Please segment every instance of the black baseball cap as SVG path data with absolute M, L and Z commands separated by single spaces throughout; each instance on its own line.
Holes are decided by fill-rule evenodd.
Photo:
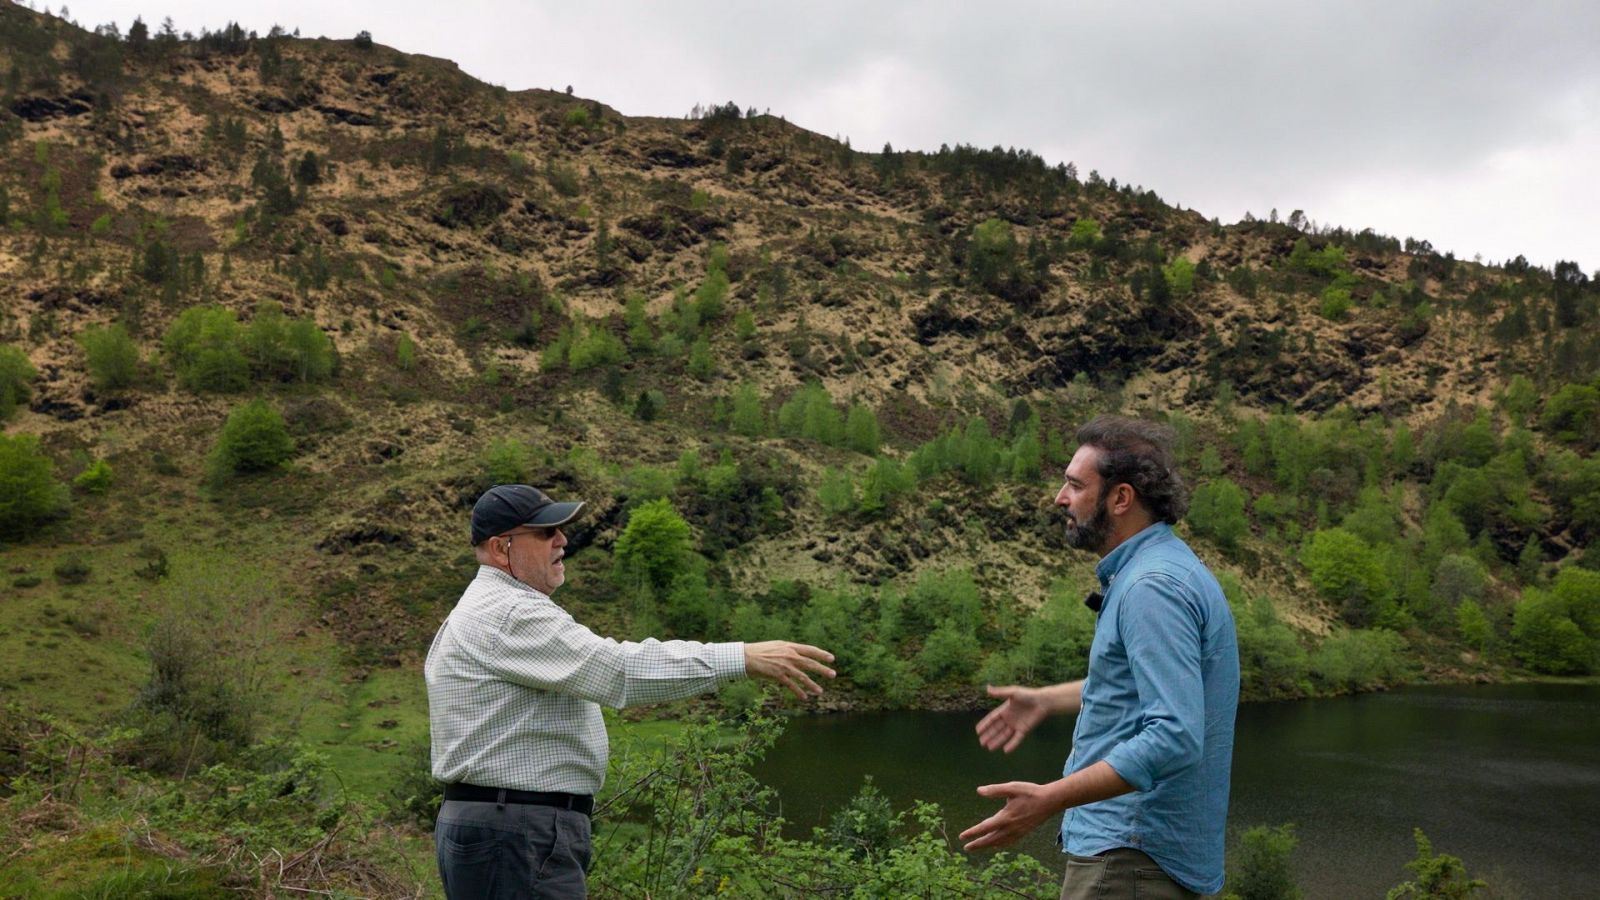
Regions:
M 474 547 L 491 537 L 521 526 L 551 527 L 563 525 L 575 518 L 584 506 L 584 502 L 557 502 L 541 491 L 528 485 L 505 484 L 491 487 L 475 502 L 471 517 L 471 539 Z

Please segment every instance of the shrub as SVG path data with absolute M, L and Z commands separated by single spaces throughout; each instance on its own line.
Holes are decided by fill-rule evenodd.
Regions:
M 855 506 L 855 488 L 849 470 L 827 467 L 824 472 L 818 491 L 818 500 L 824 512 L 831 516 L 841 516 L 851 511 Z
M 289 459 L 294 451 L 294 443 L 280 414 L 264 400 L 256 399 L 245 403 L 232 410 L 222 428 L 210 458 L 209 471 L 215 479 L 238 473 L 262 472 L 276 469 Z
M 1245 512 L 1246 494 L 1236 483 L 1226 478 L 1220 478 L 1198 486 L 1192 497 L 1187 519 L 1196 534 L 1212 538 L 1225 549 L 1235 549 L 1240 538 L 1249 532 L 1249 524 Z
M 483 459 L 483 472 L 490 486 L 501 484 L 520 484 L 526 482 L 531 468 L 531 450 L 526 444 L 513 438 L 505 438 L 493 442 L 485 453 Z
M 233 312 L 219 307 L 201 306 L 188 308 L 169 326 L 163 338 L 163 349 L 176 370 L 180 381 L 187 389 L 198 391 L 227 392 L 243 391 L 249 384 L 249 362 L 241 348 L 241 329 Z
M 1540 428 L 1557 440 L 1570 443 L 1575 443 L 1592 448 L 1600 445 L 1600 387 L 1577 384 L 1568 384 L 1556 391 L 1546 402 L 1540 418 Z
M 6 345 L 0 345 L 0 421 L 8 418 L 17 407 L 31 396 L 31 381 L 37 376 L 37 372 L 23 352 L 16 348 Z
M 1068 249 L 1091 249 L 1102 240 L 1102 233 L 1099 223 L 1091 218 L 1079 218 L 1072 226 L 1068 240 Z
M 1292 823 L 1276 827 L 1258 826 L 1247 829 L 1231 854 L 1226 870 L 1228 875 L 1225 896 L 1239 900 L 1299 900 L 1301 893 L 1295 884 L 1290 857 L 1298 842 Z
M 1430 840 L 1419 827 L 1413 831 L 1418 855 L 1404 866 L 1415 874 L 1415 880 L 1404 882 L 1387 892 L 1385 900 L 1465 900 L 1487 885 L 1484 881 L 1468 877 L 1460 858 L 1444 854 L 1434 855 Z
M 687 567 L 692 552 L 692 541 L 690 527 L 668 500 L 662 499 L 642 504 L 633 510 L 623 531 L 614 545 L 614 575 L 620 583 L 645 585 L 659 592 L 666 590 L 677 575 Z
M 1186 298 L 1193 292 L 1195 272 L 1193 264 L 1186 258 L 1180 256 L 1162 268 L 1162 273 L 1173 298 L 1177 300 L 1182 300 Z
M 690 375 L 701 380 L 708 380 L 715 371 L 715 360 L 706 336 L 702 335 L 695 340 L 690 350 L 689 358 L 686 365 L 687 370 Z
M 1493 635 L 1493 630 L 1481 606 L 1473 599 L 1465 599 L 1459 605 L 1456 610 L 1458 632 L 1465 642 L 1480 652 L 1484 651 Z
M 13 436 L 0 435 L 0 536 L 12 536 L 21 534 L 31 527 L 57 515 L 65 510 L 65 491 L 54 480 L 54 464 L 39 449 L 37 436 L 20 434 Z
M 403 334 L 399 338 L 396 345 L 396 363 L 401 370 L 409 371 L 415 367 L 416 359 L 415 343 L 409 335 Z
M 1406 640 L 1392 631 L 1378 629 L 1349 631 L 1327 638 L 1312 656 L 1310 663 L 1311 672 L 1329 689 L 1335 692 L 1375 690 L 1400 682 L 1404 676 L 1404 651 Z
M 1549 590 L 1528 589 L 1515 607 L 1512 634 L 1519 655 L 1533 669 L 1554 674 L 1584 674 L 1600 668 L 1600 573 L 1569 566 L 1562 569 Z
M 75 555 L 63 559 L 54 567 L 54 574 L 59 583 L 66 585 L 74 585 L 81 584 L 87 581 L 92 572 L 90 566 L 80 557 Z
M 845 444 L 851 449 L 867 455 L 876 455 L 881 438 L 880 429 L 876 414 L 872 409 L 862 404 L 852 403 L 847 414 L 844 429 Z
M 1330 287 L 1322 292 L 1319 309 L 1319 313 L 1323 318 L 1336 322 L 1344 321 L 1347 317 L 1352 304 L 1350 292 L 1342 288 Z
M 119 390 L 132 386 L 137 378 L 140 362 L 138 350 L 123 325 L 117 323 L 101 328 L 89 328 L 81 335 L 80 340 L 85 350 L 89 372 L 96 387 L 101 390 Z
M 1341 614 L 1349 624 L 1357 626 L 1369 624 L 1391 596 L 1391 587 L 1381 562 L 1375 551 L 1357 536 L 1341 528 L 1317 530 L 1302 549 L 1301 558 L 1309 571 L 1312 582 L 1325 597 L 1339 605 Z
M 971 626 L 952 617 L 946 619 L 928 636 L 918 659 L 921 668 L 930 680 L 948 679 L 958 680 L 968 678 L 976 671 L 980 657 L 980 646 Z
M 87 467 L 73 479 L 73 483 L 76 488 L 87 493 L 104 494 L 110 489 L 113 479 L 112 467 L 104 459 L 97 459 Z
M 843 850 L 856 859 L 865 861 L 879 858 L 897 844 L 894 832 L 901 823 L 901 817 L 895 815 L 891 803 L 873 783 L 871 775 L 867 775 L 860 789 L 846 804 L 831 815 L 826 831 L 827 845 Z
M 763 437 L 767 432 L 766 413 L 762 399 L 756 387 L 748 383 L 739 385 L 734 392 L 729 423 L 730 429 L 736 433 L 751 437 Z

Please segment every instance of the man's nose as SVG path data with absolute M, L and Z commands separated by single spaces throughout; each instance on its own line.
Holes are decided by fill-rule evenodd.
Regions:
M 554 547 L 561 547 L 566 545 L 568 541 L 564 531 L 557 529 L 554 539 L 552 543 Z
M 1068 496 L 1068 486 L 1064 484 L 1060 489 L 1057 494 L 1054 501 L 1057 506 L 1065 506 L 1069 505 L 1070 499 Z

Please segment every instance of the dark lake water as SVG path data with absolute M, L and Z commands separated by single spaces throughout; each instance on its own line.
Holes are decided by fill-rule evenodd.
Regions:
M 1414 856 L 1412 829 L 1421 826 L 1438 852 L 1462 857 L 1470 873 L 1504 890 L 1496 896 L 1535 898 L 1600 898 L 1600 685 L 1527 685 L 1424 687 L 1346 698 L 1240 706 L 1229 820 L 1230 838 L 1251 825 L 1296 823 L 1300 844 L 1292 858 L 1306 900 L 1376 897 L 1410 876 L 1402 866 Z M 795 718 L 755 774 L 778 790 L 784 813 L 798 834 L 806 834 L 854 794 L 867 774 L 900 807 L 917 798 L 940 803 L 951 837 L 999 807 L 973 793 L 979 784 L 1011 780 L 1049 781 L 1058 778 L 1071 741 L 1072 716 L 1045 723 L 1010 756 L 982 751 L 972 730 L 981 714 L 905 712 Z M 1055 868 L 1061 864 L 1053 840 L 1059 817 L 1018 846 Z

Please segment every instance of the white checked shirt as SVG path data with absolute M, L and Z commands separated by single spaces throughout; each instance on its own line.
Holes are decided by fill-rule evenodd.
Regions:
M 602 787 L 610 751 L 599 703 L 616 708 L 682 698 L 714 690 L 721 682 L 745 676 L 744 644 L 671 641 L 620 642 L 596 635 L 542 593 L 487 565 L 482 567 L 435 636 L 425 664 L 431 727 L 432 775 L 440 781 L 509 789 L 594 794 Z

